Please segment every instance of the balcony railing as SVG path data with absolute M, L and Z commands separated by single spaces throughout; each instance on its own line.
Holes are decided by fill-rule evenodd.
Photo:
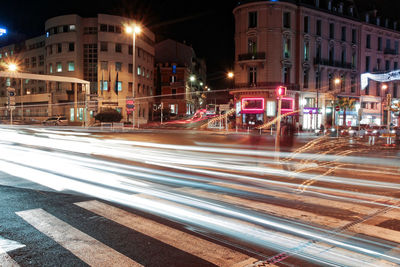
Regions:
M 281 86 L 283 86 L 287 87 L 287 90 L 295 91 L 299 91 L 300 90 L 300 86 L 296 84 L 285 84 L 274 82 L 258 82 L 256 83 L 241 83 L 235 84 L 235 88 L 247 88 L 251 89 L 270 88 L 275 88 Z
M 334 67 L 339 68 L 352 69 L 353 67 L 352 63 L 343 62 L 339 61 L 335 61 L 327 59 L 321 59 L 315 58 L 314 61 L 314 65 L 321 65 Z
M 266 59 L 266 55 L 265 52 L 259 52 L 257 53 L 253 53 L 241 54 L 238 56 L 238 60 L 240 61 L 253 60 L 264 60 Z
M 177 82 L 164 82 L 160 85 L 165 86 L 184 86 L 184 82 L 183 81 L 179 81 Z
M 397 55 L 398 53 L 395 49 L 391 49 L 387 48 L 384 50 L 384 54 L 387 55 Z

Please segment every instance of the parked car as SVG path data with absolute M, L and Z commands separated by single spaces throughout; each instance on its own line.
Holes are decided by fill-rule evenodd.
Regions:
M 50 117 L 42 122 L 43 125 L 52 126 L 63 126 L 68 125 L 68 121 L 66 117 L 61 116 L 58 116 L 54 117 Z

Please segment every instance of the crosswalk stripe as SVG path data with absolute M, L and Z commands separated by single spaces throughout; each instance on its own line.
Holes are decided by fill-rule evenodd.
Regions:
M 330 227 L 336 229 L 350 224 L 350 221 L 339 219 L 332 217 L 320 215 L 310 212 L 284 207 L 277 205 L 264 203 L 252 200 L 247 200 L 242 198 L 208 192 L 200 190 L 195 190 L 187 188 L 182 188 L 177 190 L 180 191 L 195 194 L 195 195 L 208 198 L 227 202 L 230 204 L 239 205 L 268 212 L 281 217 L 285 217 L 291 219 L 296 219 L 308 223 L 309 222 Z M 358 233 L 365 234 L 371 236 L 381 238 L 398 243 L 400 242 L 400 232 L 389 229 L 363 223 L 352 226 L 348 230 Z
M 18 263 L 14 261 L 11 257 L 0 248 L 0 266 L 5 267 L 19 267 Z
M 238 262 L 249 260 L 248 256 L 241 253 L 189 234 L 156 222 L 130 213 L 126 211 L 94 200 L 95 201 L 90 201 L 75 203 L 76 205 L 106 218 L 124 226 L 156 239 L 162 242 L 175 247 L 219 266 L 231 266 Z M 257 260 L 257 259 L 252 258 L 253 262 Z
M 142 265 L 109 247 L 97 240 L 73 227 L 59 219 L 48 213 L 42 209 L 35 209 L 31 210 L 17 212 L 15 213 L 41 232 L 48 236 L 86 263 L 92 266 L 142 266 Z

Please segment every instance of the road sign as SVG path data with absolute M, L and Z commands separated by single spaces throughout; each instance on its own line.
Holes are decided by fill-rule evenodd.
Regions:
M 335 109 L 337 112 L 340 111 L 340 107 L 339 106 L 335 106 Z

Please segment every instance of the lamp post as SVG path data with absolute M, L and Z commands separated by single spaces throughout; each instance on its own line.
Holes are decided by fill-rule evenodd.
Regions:
M 388 88 L 387 84 L 383 84 L 381 87 L 382 92 L 381 93 L 381 117 L 380 115 L 381 119 L 381 125 L 385 124 L 384 123 L 384 119 L 383 106 L 383 99 L 384 99 L 382 95 L 384 91 L 386 91 Z
M 136 47 L 136 35 L 141 33 L 141 27 L 137 25 L 132 25 L 134 26 L 126 26 L 125 30 L 127 34 L 132 34 L 132 101 L 135 106 L 134 98 L 135 98 L 135 79 L 137 71 L 135 64 L 136 58 L 135 45 Z M 136 127 L 135 126 L 135 107 L 132 110 L 132 128 Z M 138 124 L 139 122 L 139 117 L 138 119 Z
M 230 81 L 231 79 L 231 85 L 230 83 L 231 88 L 229 89 L 233 89 L 234 85 L 233 87 L 234 77 L 234 73 L 231 71 L 227 73 L 227 77 Z
M 14 63 L 9 63 L 7 67 L 9 72 L 14 72 L 18 71 L 18 65 Z M 22 121 L 23 119 L 23 106 L 22 93 L 23 95 L 22 88 L 22 77 L 21 80 L 20 97 L 22 113 Z M 12 119 L 13 114 L 13 110 L 15 107 L 14 105 L 12 108 L 10 104 L 10 122 L 11 126 L 13 122 L 13 117 Z
M 193 87 L 192 89 L 193 82 L 197 81 L 196 80 L 196 77 L 194 75 L 190 75 L 189 79 L 190 83 L 190 88 L 191 94 L 193 91 Z M 195 95 L 197 99 L 197 94 L 195 94 Z

